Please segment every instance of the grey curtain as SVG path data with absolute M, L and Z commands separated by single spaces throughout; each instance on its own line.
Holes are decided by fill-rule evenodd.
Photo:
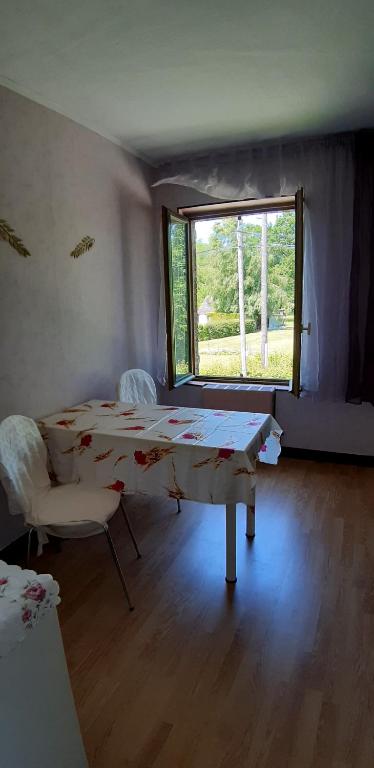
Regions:
M 354 156 L 355 175 L 354 196 L 352 261 L 351 268 L 349 319 L 349 359 L 347 393 L 346 400 L 352 403 L 371 402 L 374 406 L 374 130 L 365 130 L 357 133 L 355 137 Z

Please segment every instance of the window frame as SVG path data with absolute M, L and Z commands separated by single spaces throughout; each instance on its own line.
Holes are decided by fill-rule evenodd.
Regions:
M 162 220 L 164 263 L 165 295 L 167 350 L 168 384 L 170 390 L 188 382 L 195 377 L 195 354 L 193 332 L 194 325 L 192 321 L 193 313 L 191 284 L 192 286 L 191 253 L 191 222 L 179 212 L 175 212 L 163 206 L 162 211 Z M 187 268 L 187 294 L 188 298 L 187 305 L 188 332 L 189 348 L 189 366 L 191 370 L 182 377 L 177 380 L 175 352 L 174 312 L 171 261 L 171 244 L 169 236 L 169 229 L 172 217 L 185 225 L 185 233 Z
M 168 343 L 168 384 L 170 390 L 193 379 L 198 382 L 212 382 L 272 385 L 276 387 L 287 388 L 298 398 L 300 394 L 301 342 L 303 330 L 310 332 L 310 325 L 304 329 L 302 321 L 303 257 L 304 233 L 304 191 L 300 187 L 294 195 L 210 204 L 178 207 L 176 213 L 162 207 L 166 302 L 166 323 Z M 237 376 L 220 376 L 196 374 L 196 298 L 193 294 L 196 283 L 196 252 L 193 234 L 195 221 L 258 213 L 270 212 L 276 210 L 295 210 L 295 273 L 294 296 L 294 318 L 292 379 L 261 378 Z M 181 381 L 176 382 L 171 360 L 173 337 L 173 323 L 171 302 L 169 266 L 170 260 L 166 212 L 188 223 L 188 282 L 191 365 L 191 372 Z

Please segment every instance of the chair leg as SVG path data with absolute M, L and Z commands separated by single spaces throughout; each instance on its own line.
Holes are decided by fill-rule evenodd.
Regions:
M 28 536 L 27 555 L 27 568 L 29 568 L 31 555 L 31 544 L 32 534 L 35 529 L 32 527 L 30 527 L 28 532 Z
M 122 571 L 118 557 L 109 529 L 107 525 L 105 525 L 104 528 L 107 538 L 110 550 L 115 564 L 120 578 L 121 582 L 129 607 L 130 611 L 134 610 L 127 587 L 123 572 Z
M 126 511 L 123 499 L 121 499 L 120 504 L 121 510 L 126 524 L 131 538 L 137 555 L 137 559 L 141 558 L 141 553 L 140 553 L 136 539 Z
M 177 499 L 177 513 L 180 514 L 181 512 L 181 508 L 180 501 L 181 500 Z

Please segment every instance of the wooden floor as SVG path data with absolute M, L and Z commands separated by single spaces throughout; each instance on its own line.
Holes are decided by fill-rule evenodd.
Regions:
M 181 516 L 175 515 L 175 502 L 139 499 L 128 504 L 144 557 L 136 561 L 120 516 L 113 521 L 112 532 L 119 545 L 136 609 L 130 615 L 103 536 L 80 542 L 65 542 L 60 555 L 49 551 L 32 564 L 40 571 L 51 571 L 61 584 L 60 622 L 90 768 L 374 768 L 374 469 L 283 459 L 277 468 L 261 466 L 258 479 L 256 540 L 252 544 L 244 537 L 245 509 L 240 506 L 238 528 L 238 581 L 235 587 L 224 582 L 224 509 L 184 502 Z

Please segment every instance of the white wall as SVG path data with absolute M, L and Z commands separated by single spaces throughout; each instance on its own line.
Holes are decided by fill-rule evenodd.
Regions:
M 154 238 L 149 168 L 117 146 L 66 118 L 4 88 L 0 88 L 0 217 L 7 220 L 32 254 L 25 260 L 0 239 L 0 419 L 14 412 L 37 417 L 91 397 L 113 398 L 120 372 L 129 367 L 139 366 L 155 373 L 158 306 L 158 261 Z M 86 234 L 97 240 L 92 250 L 74 261 L 69 255 L 74 246 Z M 7 519 L 0 519 L 0 545 L 5 544 L 12 525 Z
M 284 431 L 283 445 L 291 447 L 325 451 L 370 455 L 374 455 L 374 409 L 370 404 L 354 405 L 343 403 L 317 402 L 306 397 L 298 400 L 287 392 L 277 392 L 276 401 L 276 417 Z M 162 185 L 154 190 L 154 199 L 156 215 L 160 215 L 161 204 L 176 210 L 180 206 L 198 204 L 204 202 L 212 202 L 212 199 L 193 190 L 175 185 Z M 201 406 L 201 392 L 199 388 L 186 385 L 170 392 L 165 387 L 161 395 L 165 402 L 195 406 Z
M 141 365 L 152 371 L 155 365 L 155 325 L 158 311 L 155 284 L 158 273 L 157 256 L 153 246 L 152 213 L 148 168 L 120 148 L 73 122 L 8 90 L 0 88 L 0 217 L 9 220 L 32 254 L 26 260 L 0 240 L 0 317 L 1 331 L 0 418 L 15 411 L 37 416 L 88 397 L 113 397 L 115 383 L 122 370 L 129 365 Z M 73 261 L 69 254 L 75 244 L 87 233 L 96 239 L 95 246 L 90 252 Z

